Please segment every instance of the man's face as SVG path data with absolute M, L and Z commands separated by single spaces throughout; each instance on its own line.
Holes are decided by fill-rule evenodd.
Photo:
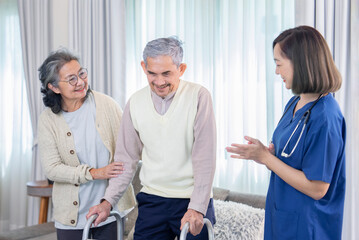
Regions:
M 187 65 L 182 63 L 178 68 L 173 62 L 171 56 L 159 56 L 154 58 L 147 58 L 147 68 L 143 60 L 141 63 L 142 68 L 147 76 L 148 81 L 151 88 L 158 96 L 164 98 L 170 93 L 177 90 L 180 81 L 180 77 L 184 74 Z

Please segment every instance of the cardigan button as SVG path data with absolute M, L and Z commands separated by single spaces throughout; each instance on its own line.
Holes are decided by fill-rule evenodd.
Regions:
M 76 152 L 74 150 L 70 150 L 70 154 L 74 154 Z
M 71 220 L 71 224 L 75 224 L 75 220 Z
M 78 203 L 77 201 L 74 201 L 73 204 L 74 205 L 76 206 Z
M 67 132 L 67 136 L 71 136 L 71 132 Z
M 76 187 L 80 186 L 78 184 L 74 184 L 75 188 Z

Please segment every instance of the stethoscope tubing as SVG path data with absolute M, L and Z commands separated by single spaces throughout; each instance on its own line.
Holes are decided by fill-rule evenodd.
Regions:
M 289 158 L 294 152 L 301 139 L 303 133 L 309 119 L 311 112 L 311 111 L 318 101 L 319 101 L 323 94 L 320 94 L 320 95 L 308 110 L 304 113 L 293 131 L 287 141 L 281 153 L 281 156 L 287 158 Z M 295 132 L 296 132 L 301 123 L 304 117 L 304 123 L 297 141 L 291 152 L 289 154 L 285 153 L 285 150 Z M 284 116 L 299 97 L 298 95 L 290 104 L 285 111 L 282 116 L 278 123 L 278 125 Z

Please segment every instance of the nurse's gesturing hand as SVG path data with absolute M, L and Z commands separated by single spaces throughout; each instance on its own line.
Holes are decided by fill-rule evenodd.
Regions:
M 266 161 L 268 160 L 270 156 L 274 155 L 274 145 L 270 143 L 269 147 L 264 146 L 258 139 L 255 139 L 248 136 L 243 137 L 248 141 L 248 144 L 231 144 L 231 147 L 226 147 L 227 152 L 233 153 L 235 154 L 230 156 L 233 158 L 244 159 L 250 159 L 256 161 L 257 163 L 267 165 Z
M 264 146 L 259 140 L 246 136 L 245 137 L 249 144 L 231 144 L 231 147 L 226 147 L 226 150 L 231 153 L 235 153 L 230 157 L 241 159 L 249 159 L 253 160 L 258 163 L 263 164 L 270 170 L 276 173 L 280 178 L 293 187 L 299 191 L 309 196 L 316 200 L 321 199 L 327 192 L 329 187 L 329 183 L 321 182 L 323 181 L 308 180 L 303 172 L 288 165 L 283 162 L 274 155 L 274 147 L 272 143 L 269 147 Z

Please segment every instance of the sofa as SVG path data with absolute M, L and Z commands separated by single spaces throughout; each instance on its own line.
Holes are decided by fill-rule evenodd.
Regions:
M 213 187 L 213 196 L 217 222 L 214 227 L 215 237 L 216 240 L 221 240 L 258 239 L 263 239 L 264 212 L 265 202 L 265 196 L 240 193 L 221 188 Z M 52 221 L 47 223 L 31 226 L 0 233 L 0 240 L 20 240 L 24 239 L 33 240 L 56 240 L 56 230 Z M 133 239 L 134 226 L 137 216 L 137 207 L 127 216 L 125 223 L 125 240 L 129 240 Z M 132 182 L 136 194 L 140 191 L 141 187 L 139 176 L 139 172 L 141 165 L 139 165 Z

